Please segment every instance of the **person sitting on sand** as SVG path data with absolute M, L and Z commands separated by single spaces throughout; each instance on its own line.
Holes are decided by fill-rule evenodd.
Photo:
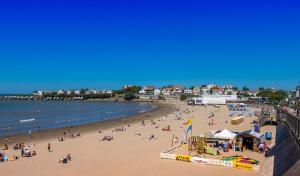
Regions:
M 26 148 L 24 151 L 24 152 L 23 156 L 27 157 L 31 157 L 32 155 L 30 151 Z
M 64 138 L 63 137 L 59 137 L 58 140 L 59 142 L 63 142 L 64 140 Z
M 8 150 L 9 148 L 7 144 L 5 144 L 3 150 Z
M 68 160 L 72 158 L 70 156 L 69 158 L 69 153 L 67 157 L 65 157 L 61 158 L 58 162 L 59 163 L 61 163 L 65 164 L 69 162 L 71 160 Z
M 104 136 L 102 140 L 100 141 L 112 141 L 113 140 L 113 136 Z
M 0 162 L 3 162 L 4 160 L 4 154 L 0 153 Z
M 123 126 L 119 128 L 115 128 L 114 132 L 115 131 L 126 131 L 126 127 L 125 129 Z
M 156 122 L 152 120 L 151 121 L 151 125 L 156 125 Z
M 69 153 L 67 156 L 67 158 L 70 162 L 71 161 L 71 157 Z

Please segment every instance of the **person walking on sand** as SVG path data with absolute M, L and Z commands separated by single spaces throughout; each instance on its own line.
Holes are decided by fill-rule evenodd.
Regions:
M 48 143 L 48 152 L 51 152 L 51 145 L 52 144 Z

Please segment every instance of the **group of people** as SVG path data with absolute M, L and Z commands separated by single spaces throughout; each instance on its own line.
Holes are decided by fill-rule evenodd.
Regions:
M 37 151 L 32 151 L 32 153 L 29 149 L 28 151 L 28 148 L 21 148 L 21 156 L 24 157 L 32 157 L 37 155 L 36 152 Z
M 71 161 L 71 155 L 69 154 L 65 157 L 61 158 L 58 162 L 58 163 L 62 163 L 65 164 Z
M 103 139 L 99 141 L 112 141 L 114 139 L 113 136 L 105 136 L 102 138 Z
M 217 149 L 218 147 L 218 151 L 222 151 L 223 149 L 223 152 L 229 152 L 229 149 L 232 149 L 233 144 L 231 142 L 230 144 L 228 140 L 225 140 L 224 144 L 223 142 L 218 143 L 220 142 L 218 141 L 216 141 L 215 146 Z

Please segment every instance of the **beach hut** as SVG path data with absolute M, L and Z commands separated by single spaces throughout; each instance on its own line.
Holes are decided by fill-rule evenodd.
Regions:
M 236 136 L 237 134 L 234 133 L 226 129 L 225 129 L 219 133 L 215 134 L 214 137 L 214 138 L 219 139 L 229 140 L 233 140 Z
M 264 135 L 263 135 L 252 130 L 247 130 L 249 131 L 240 132 L 242 133 L 237 134 L 236 139 L 236 146 L 238 146 L 244 149 L 248 150 L 257 151 L 258 153 L 258 146 L 261 142 L 263 138 Z

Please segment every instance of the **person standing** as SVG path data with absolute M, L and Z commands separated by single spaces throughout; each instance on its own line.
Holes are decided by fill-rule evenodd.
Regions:
M 48 143 L 48 152 L 51 152 L 51 145 L 52 144 Z
M 32 137 L 32 133 L 31 129 L 29 129 L 28 134 L 29 137 Z

